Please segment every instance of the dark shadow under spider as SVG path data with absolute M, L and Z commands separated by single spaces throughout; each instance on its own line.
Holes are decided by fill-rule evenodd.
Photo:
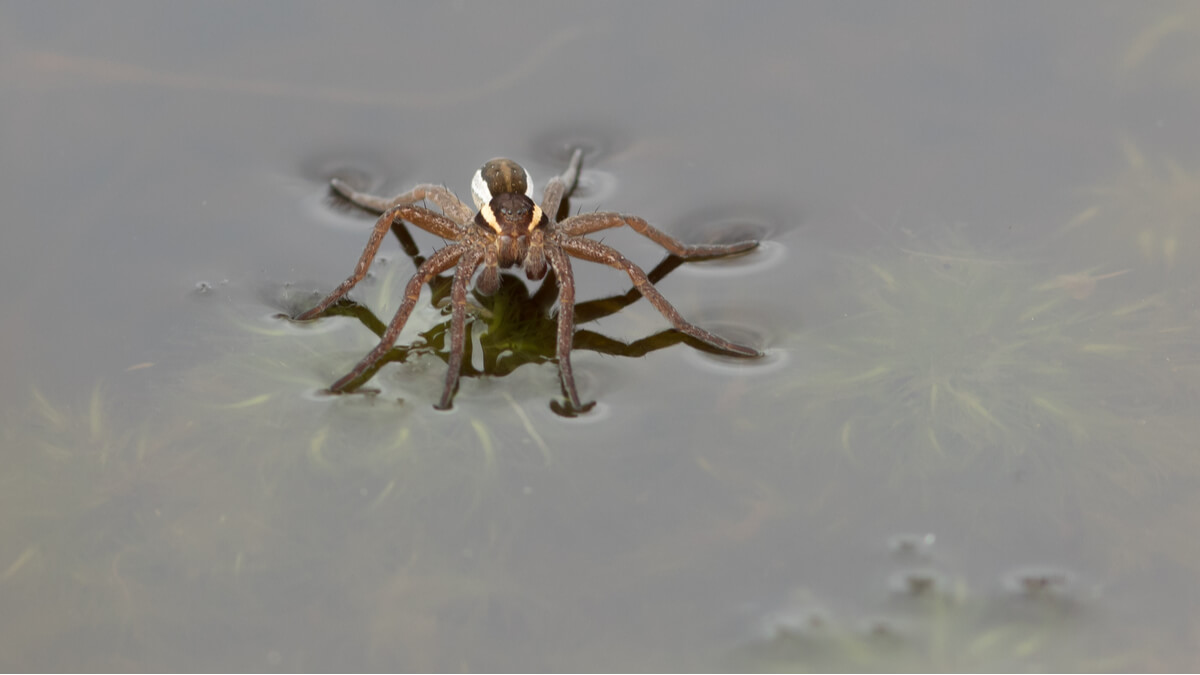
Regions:
M 424 184 L 390 200 L 357 192 L 336 178 L 331 184 L 334 191 L 357 206 L 381 214 L 353 274 L 315 306 L 293 318 L 307 321 L 328 313 L 349 313 L 357 305 L 340 299 L 364 278 L 388 230 L 396 231 L 402 245 L 419 268 L 406 285 L 403 302 L 387 327 L 373 316 L 361 319 L 381 337 L 380 343 L 328 390 L 334 394 L 355 390 L 387 362 L 407 358 L 392 354 L 394 344 L 419 299 L 421 288 L 429 283 L 436 303 L 448 283 L 451 311 L 447 377 L 438 408 L 448 409 L 463 369 L 469 285 L 478 268 L 482 267 L 475 292 L 487 297 L 502 289 L 514 293 L 513 282 L 529 293 L 520 280 L 498 270 L 521 265 L 530 280 L 541 280 L 549 274 L 555 283 L 543 285 L 534 296 L 539 315 L 559 298 L 555 345 L 562 387 L 567 399 L 566 415 L 590 409 L 580 401 L 571 368 L 570 351 L 576 346 L 610 353 L 651 351 L 686 339 L 722 353 L 746 357 L 762 356 L 756 349 L 729 342 L 686 321 L 652 284 L 684 261 L 731 255 L 753 249 L 758 242 L 746 241 L 725 245 L 688 246 L 653 227 L 641 218 L 617 213 L 591 213 L 555 220 L 577 181 L 583 152 L 576 148 L 566 172 L 548 182 L 540 208 L 532 199 L 532 180 L 522 167 L 508 159 L 493 159 L 477 171 L 472 181 L 472 193 L 479 210 L 474 212 L 443 186 Z M 647 298 L 678 332 L 664 331 L 666 345 L 654 336 L 628 345 L 588 331 L 575 331 L 575 324 L 610 314 L 640 298 Z M 574 277 L 568 256 L 604 264 L 626 272 L 635 286 L 627 294 L 576 306 Z M 658 278 L 652 278 L 616 250 L 584 235 L 626 224 L 672 253 L 655 271 Z M 409 222 L 451 242 L 423 260 L 401 222 Z M 442 208 L 443 215 L 417 204 L 427 200 Z M 452 280 L 440 274 L 456 266 Z M 426 338 L 435 338 L 436 326 Z M 583 311 L 598 311 L 588 317 Z M 444 323 L 440 330 L 444 342 Z

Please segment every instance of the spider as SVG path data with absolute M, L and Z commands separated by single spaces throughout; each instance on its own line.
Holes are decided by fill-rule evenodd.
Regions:
M 575 189 L 582 161 L 582 149 L 574 149 L 567 171 L 548 182 L 540 206 L 533 201 L 533 182 L 526 169 L 505 157 L 488 160 L 474 175 L 470 186 L 477 210 L 472 210 L 445 187 L 424 183 L 390 200 L 356 191 L 337 178 L 330 182 L 332 189 L 356 205 L 381 214 L 352 274 L 314 307 L 293 318 L 298 321 L 316 319 L 364 278 L 383 240 L 396 221 L 406 221 L 451 242 L 428 257 L 406 284 L 403 300 L 377 346 L 328 388 L 330 393 L 342 393 L 391 350 L 418 301 L 422 287 L 442 272 L 456 266 L 451 289 L 451 333 L 447 376 L 438 409 L 450 409 L 462 366 L 469 285 L 481 265 L 476 291 L 488 296 L 500 286 L 500 269 L 521 266 L 529 280 L 542 280 L 552 269 L 559 293 L 556 351 L 562 387 L 572 410 L 582 412 L 593 406 L 581 404 L 570 361 L 574 333 L 575 285 L 569 256 L 614 267 L 627 273 L 637 289 L 677 330 L 729 354 L 742 357 L 761 357 L 758 350 L 725 340 L 685 320 L 655 287 L 644 271 L 618 251 L 584 235 L 626 224 L 682 259 L 714 258 L 743 252 L 758 246 L 757 240 L 723 245 L 687 246 L 635 216 L 609 212 L 581 214 L 555 222 L 563 201 Z M 441 214 L 416 203 L 428 200 L 442 209 Z

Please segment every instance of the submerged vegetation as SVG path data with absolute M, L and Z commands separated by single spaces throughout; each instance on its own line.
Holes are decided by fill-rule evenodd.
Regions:
M 901 573 L 907 585 L 892 589 L 890 601 L 880 603 L 880 613 L 854 619 L 833 614 L 812 598 L 800 598 L 795 606 L 765 616 L 754 639 L 734 652 L 731 669 L 764 672 L 902 672 L 1041 671 L 1049 669 L 1088 670 L 1120 668 L 1114 657 L 1093 656 L 1094 662 L 1081 657 L 1082 627 L 1088 624 L 1088 611 L 1073 587 L 1034 592 L 1026 590 L 998 593 L 971 587 L 965 580 L 948 578 L 929 570 Z
M 421 424 L 399 404 L 358 397 L 330 414 L 310 415 L 313 404 L 298 395 L 287 365 L 241 350 L 179 377 L 176 392 L 148 415 L 108 387 L 98 386 L 80 402 L 32 392 L 27 408 L 5 414 L 6 463 L 0 536 L 0 600 L 22 613 L 0 641 L 6 663 L 38 664 L 47 669 L 73 669 L 83 652 L 90 663 L 118 669 L 132 659 L 149 670 L 189 651 L 197 626 L 219 626 L 260 636 L 202 660 L 210 664 L 260 663 L 271 643 L 295 645 L 300 635 L 321 654 L 296 651 L 270 657 L 293 665 L 331 663 L 341 657 L 362 658 L 376 610 L 395 622 L 419 623 L 438 613 L 485 606 L 496 591 L 473 589 L 465 578 L 487 568 L 491 547 L 509 547 L 507 537 L 489 541 L 487 529 L 512 527 L 507 511 L 519 511 L 527 496 L 511 487 L 512 474 L 546 467 L 555 457 L 515 400 L 507 404 L 514 427 L 471 418 L 457 425 Z M 421 597 L 421 604 L 384 608 L 376 594 L 382 585 L 394 596 L 397 579 L 426 579 L 402 595 Z M 95 644 L 84 652 L 69 646 L 81 634 Z M 332 620 L 347 620 L 347 630 L 329 630 Z M 473 557 L 461 554 L 466 541 L 475 549 Z
M 957 464 L 984 451 L 998 451 L 1011 458 L 1034 452 L 1053 463 L 1075 462 L 1088 452 L 1094 461 L 1107 452 L 1133 453 L 1126 431 L 1149 416 L 1178 405 L 1183 361 L 1195 358 L 1195 326 L 1172 307 L 1167 294 L 1131 291 L 1129 270 L 1106 267 L 1060 272 L 1041 261 L 1009 251 L 977 248 L 964 228 L 949 228 L 866 256 L 846 258 L 837 288 L 846 290 L 836 301 L 845 316 L 801 334 L 816 361 L 803 376 L 784 385 L 778 392 L 799 401 L 806 421 L 802 441 L 837 449 L 860 461 L 894 461 L 920 473 L 944 463 Z
M 1114 178 L 1087 191 L 1090 203 L 1069 222 L 1065 231 L 1075 245 L 1086 245 L 1090 242 L 1101 242 L 1110 250 L 1113 243 L 1121 250 L 1135 251 L 1138 257 L 1127 260 L 1129 264 L 1172 272 L 1184 267 L 1189 277 L 1196 279 L 1195 251 L 1200 250 L 1200 168 L 1193 168 L 1169 158 L 1147 157 L 1134 141 L 1126 139 L 1122 145 L 1124 167 Z
M 9 622 L 2 644 L 6 663 L 38 664 L 45 669 L 71 669 L 72 651 L 63 647 L 72 635 L 88 631 L 105 646 L 92 652 L 92 666 L 119 667 L 120 642 L 154 632 L 153 623 L 170 621 L 163 607 L 149 598 L 174 584 L 207 576 L 212 554 L 203 543 L 195 548 L 197 529 L 208 529 L 216 523 L 196 521 L 197 506 L 210 497 L 213 486 L 194 462 L 196 446 L 185 441 L 194 434 L 193 420 L 183 417 L 128 424 L 108 388 L 97 385 L 82 399 L 65 403 L 33 389 L 27 408 L 8 412 L 5 421 L 5 472 L 0 540 L 5 558 L 0 594 L 6 607 L 21 607 L 21 620 Z

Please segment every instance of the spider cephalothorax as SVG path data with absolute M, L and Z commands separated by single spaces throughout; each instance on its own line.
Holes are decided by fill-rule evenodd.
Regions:
M 495 232 L 487 234 L 495 239 L 485 251 L 484 274 L 488 281 L 486 285 L 476 285 L 485 295 L 494 292 L 495 286 L 491 281 L 497 278 L 497 267 L 506 268 L 522 264 L 529 279 L 540 280 L 546 275 L 547 267 L 544 251 L 544 234 L 548 219 L 532 199 L 524 194 L 511 192 L 503 192 L 496 195 L 481 208 L 475 219 L 476 226 Z
M 472 178 L 472 195 L 478 210 L 474 212 L 443 186 L 424 184 L 391 200 L 359 193 L 335 178 L 331 187 L 355 204 L 382 213 L 352 275 L 313 308 L 296 317 L 297 321 L 316 318 L 363 279 L 385 236 L 396 221 L 407 221 L 451 242 L 424 261 L 406 285 L 403 302 L 375 348 L 348 373 L 329 387 L 331 392 L 344 392 L 389 352 L 418 301 L 422 287 L 440 273 L 455 266 L 450 302 L 452 306 L 448 370 L 439 408 L 449 408 L 462 367 L 469 285 L 477 270 L 482 267 L 476 287 L 481 293 L 492 294 L 500 285 L 499 269 L 521 265 L 530 280 L 541 280 L 552 268 L 559 292 L 556 354 L 564 392 L 573 411 L 586 410 L 578 395 L 570 361 L 574 330 L 575 285 L 569 257 L 605 264 L 627 272 L 637 289 L 677 330 L 729 354 L 747 357 L 761 356 L 757 350 L 727 341 L 686 321 L 655 288 L 643 270 L 614 249 L 583 235 L 625 224 L 683 259 L 710 258 L 746 251 L 758 245 L 754 240 L 725 245 L 688 246 L 651 226 L 642 218 L 616 213 L 588 213 L 554 222 L 563 199 L 575 188 L 583 153 L 576 149 L 566 173 L 549 181 L 540 206 L 532 200 L 532 179 L 518 163 L 500 158 L 488 161 Z M 441 214 L 416 204 L 427 199 L 442 209 Z

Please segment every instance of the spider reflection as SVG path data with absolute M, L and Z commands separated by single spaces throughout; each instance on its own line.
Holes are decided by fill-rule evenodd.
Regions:
M 556 296 L 553 278 L 534 292 L 517 275 L 502 273 L 498 290 L 491 296 L 474 293 L 476 305 L 472 320 L 487 325 L 476 342 L 482 353 L 479 359 L 473 358 L 475 348 L 470 340 L 465 341 L 461 377 L 506 376 L 525 364 L 540 364 L 554 361 L 557 325 L 553 312 Z M 720 354 L 725 352 L 670 328 L 627 343 L 578 326 L 615 314 L 642 298 L 635 288 L 623 294 L 577 303 L 575 317 L 574 348 L 615 356 L 638 357 L 682 343 L 705 352 Z M 419 334 L 419 339 L 410 345 L 395 346 L 347 387 L 356 391 L 388 363 L 403 363 L 412 357 L 431 353 L 448 363 L 451 320 L 447 318 Z M 378 336 L 385 334 L 387 326 L 368 306 L 342 297 L 325 311 L 324 316 L 349 316 Z M 429 283 L 433 306 L 448 307 L 453 277 L 440 274 Z M 646 275 L 656 284 L 686 261 L 670 254 Z M 405 226 L 397 225 L 393 231 L 418 267 L 424 258 L 415 254 L 415 245 Z M 571 417 L 576 411 L 555 401 L 550 406 L 560 414 Z

